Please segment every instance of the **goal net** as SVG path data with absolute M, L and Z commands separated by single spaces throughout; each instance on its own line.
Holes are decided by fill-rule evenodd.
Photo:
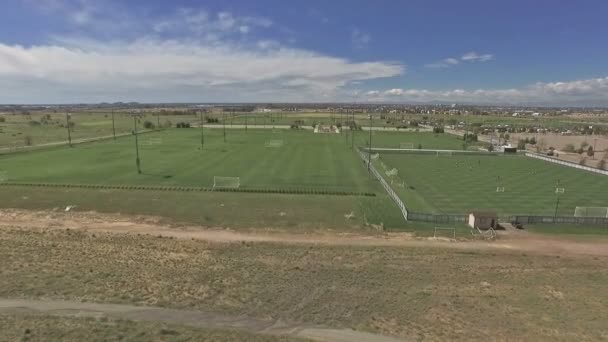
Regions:
M 574 216 L 577 217 L 607 217 L 608 219 L 608 207 L 580 207 L 576 206 Z
M 147 146 L 158 145 L 162 144 L 162 138 L 149 138 L 145 140 L 144 140 L 142 144 L 142 145 Z
M 8 180 L 8 172 L 6 171 L 0 171 L 0 182 L 7 182 Z
M 385 172 L 387 176 L 391 177 L 392 176 L 396 176 L 398 174 L 398 170 L 395 168 L 392 169 Z
M 270 141 L 266 141 L 265 146 L 269 148 L 278 148 L 283 146 L 283 140 L 268 140 Z
M 505 192 L 505 188 L 503 187 L 497 187 L 496 190 L 496 192 L 500 193 Z
M 410 142 L 401 142 L 400 144 L 400 148 L 403 149 L 412 149 L 414 148 L 414 144 Z
M 450 157 L 454 155 L 453 154 L 452 151 L 437 151 L 436 153 L 437 157 L 446 156 Z
M 555 193 L 558 194 L 564 194 L 565 192 L 565 188 L 558 188 L 560 187 L 556 188 Z
M 437 239 L 443 237 L 443 238 L 448 237 L 452 239 L 452 240 L 456 240 L 456 230 L 455 228 L 447 227 L 435 227 L 434 230 L 434 234 L 433 238 Z
M 376 154 L 372 154 L 371 157 L 372 160 L 376 160 L 378 159 L 380 155 L 377 153 Z
M 240 177 L 228 177 L 214 176 L 213 188 L 239 188 L 240 186 Z

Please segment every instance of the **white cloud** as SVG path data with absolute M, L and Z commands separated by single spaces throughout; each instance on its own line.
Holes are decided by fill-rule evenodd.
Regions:
M 357 63 L 300 49 L 286 48 L 273 41 L 261 41 L 256 45 L 219 42 L 211 44 L 194 41 L 162 40 L 150 37 L 128 42 L 121 41 L 113 42 L 73 39 L 57 39 L 55 44 L 28 47 L 0 44 L 0 88 L 5 89 L 0 95 L 0 102 L 40 103 L 45 102 L 86 102 L 132 100 L 153 102 L 168 101 L 309 101 L 323 97 L 338 96 L 341 88 L 357 81 L 396 76 L 404 73 L 404 66 L 385 62 L 365 62 Z
M 598 106 L 608 105 L 608 77 L 564 82 L 556 82 L 548 83 L 540 82 L 523 88 L 501 89 L 480 89 L 472 90 L 456 89 L 443 91 L 420 89 L 402 89 L 398 88 L 382 91 L 376 90 L 368 91 L 366 95 L 368 101 L 391 102 L 446 102 L 492 104 L 531 104 L 554 105 L 575 105 Z
M 461 56 L 461 60 L 469 62 L 483 62 L 490 61 L 494 59 L 494 55 L 492 54 L 479 54 L 473 51 L 465 54 Z
M 236 33 L 244 35 L 249 33 L 255 29 L 265 29 L 269 28 L 273 25 L 272 21 L 266 18 L 249 16 L 235 16 L 232 12 L 222 11 L 214 15 L 204 9 L 180 8 L 174 13 L 151 24 L 155 32 L 168 34 L 193 33 L 200 37 L 210 40 L 216 40 L 229 35 Z
M 494 59 L 494 54 L 479 54 L 475 52 L 470 52 L 462 55 L 460 59 L 449 57 L 451 58 L 446 58 L 438 62 L 430 63 L 423 66 L 427 68 L 439 69 L 446 68 L 460 64 L 460 61 L 471 63 L 476 62 L 486 62 Z
M 430 68 L 446 68 L 460 63 L 458 59 L 452 58 L 447 58 L 443 60 L 435 63 L 425 64 L 425 67 Z
M 353 44 L 356 48 L 363 48 L 367 46 L 371 41 L 372 40 L 371 35 L 367 32 L 354 28 L 351 32 L 351 40 Z

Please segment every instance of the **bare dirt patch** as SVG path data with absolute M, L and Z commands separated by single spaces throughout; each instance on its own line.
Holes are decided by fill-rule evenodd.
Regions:
M 2 211 L 0 230 L 0 298 L 136 305 L 217 313 L 229 317 L 239 316 L 266 322 L 289 322 L 298 326 L 327 327 L 339 330 L 349 329 L 416 340 L 596 340 L 607 334 L 605 322 L 596 318 L 606 316 L 605 285 L 608 281 L 606 247 L 588 250 L 561 238 L 544 239 L 546 246 L 532 234 L 517 238 L 505 237 L 497 242 L 440 242 L 417 239 L 405 235 L 299 234 L 238 234 L 234 232 L 206 230 L 195 227 L 172 227 L 156 224 L 153 218 L 130 219 L 124 216 L 110 216 L 88 213 Z
M 500 238 L 495 241 L 462 241 L 452 242 L 448 239 L 417 238 L 407 233 L 383 233 L 373 234 L 317 232 L 313 233 L 289 233 L 276 230 L 257 230 L 249 233 L 217 228 L 206 228 L 198 226 L 174 226 L 161 224 L 162 218 L 143 216 L 131 216 L 116 214 L 103 214 L 91 212 L 33 211 L 16 210 L 0 210 L 0 227 L 46 230 L 52 229 L 61 230 L 80 230 L 92 232 L 129 233 L 185 239 L 197 239 L 222 243 L 261 242 L 292 244 L 311 244 L 341 246 L 370 246 L 437 247 L 453 249 L 461 249 L 507 251 L 518 251 L 551 255 L 587 255 L 608 256 L 608 239 L 601 239 L 597 241 L 578 241 L 558 236 L 550 236 L 519 231 L 500 232 Z
M 535 134 L 531 133 L 512 133 L 510 140 L 512 144 L 516 145 L 519 139 L 531 138 L 534 137 L 538 143 L 543 145 L 545 150 L 554 147 L 559 154 L 559 158 L 565 160 L 578 163 L 582 157 L 586 157 L 586 165 L 596 167 L 601 159 L 604 157 L 608 150 L 608 137 L 602 136 L 597 136 L 563 135 L 556 133 Z M 577 149 L 585 142 L 593 147 L 595 144 L 595 153 L 594 157 L 588 157 L 585 150 L 581 156 L 577 153 L 568 153 L 562 150 L 568 144 L 573 144 Z

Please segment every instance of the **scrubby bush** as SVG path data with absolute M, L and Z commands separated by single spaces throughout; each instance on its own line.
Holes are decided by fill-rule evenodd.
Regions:
M 144 121 L 143 125 L 145 129 L 154 129 L 155 127 L 154 123 L 153 123 L 150 121 Z
M 576 149 L 574 145 L 575 144 L 568 144 L 564 146 L 563 150 L 564 152 L 573 153 L 577 150 Z
M 6 122 L 6 118 L 4 117 L 0 117 L 0 123 L 2 123 Z
M 525 150 L 526 148 L 526 144 L 528 141 L 527 139 L 523 140 L 521 138 L 518 142 L 517 147 L 518 150 Z
M 176 128 L 191 128 L 190 123 L 186 122 L 179 122 L 176 124 Z
M 592 146 L 589 146 L 587 150 L 587 154 L 589 157 L 593 157 L 594 155 L 594 151 Z
M 444 133 L 444 128 L 439 126 L 435 127 L 433 129 L 434 134 L 435 133 Z

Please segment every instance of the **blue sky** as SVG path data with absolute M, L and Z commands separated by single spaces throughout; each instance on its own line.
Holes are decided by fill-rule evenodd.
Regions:
M 180 101 L 195 102 L 248 101 L 261 102 L 317 101 L 430 102 L 566 105 L 587 106 L 608 105 L 608 25 L 605 18 L 608 8 L 607 1 L 429 1 L 364 1 L 360 0 L 308 1 L 259 0 L 255 1 L 67 0 L 4 0 L 0 13 L 0 103 L 47 103 L 121 101 L 166 102 Z

